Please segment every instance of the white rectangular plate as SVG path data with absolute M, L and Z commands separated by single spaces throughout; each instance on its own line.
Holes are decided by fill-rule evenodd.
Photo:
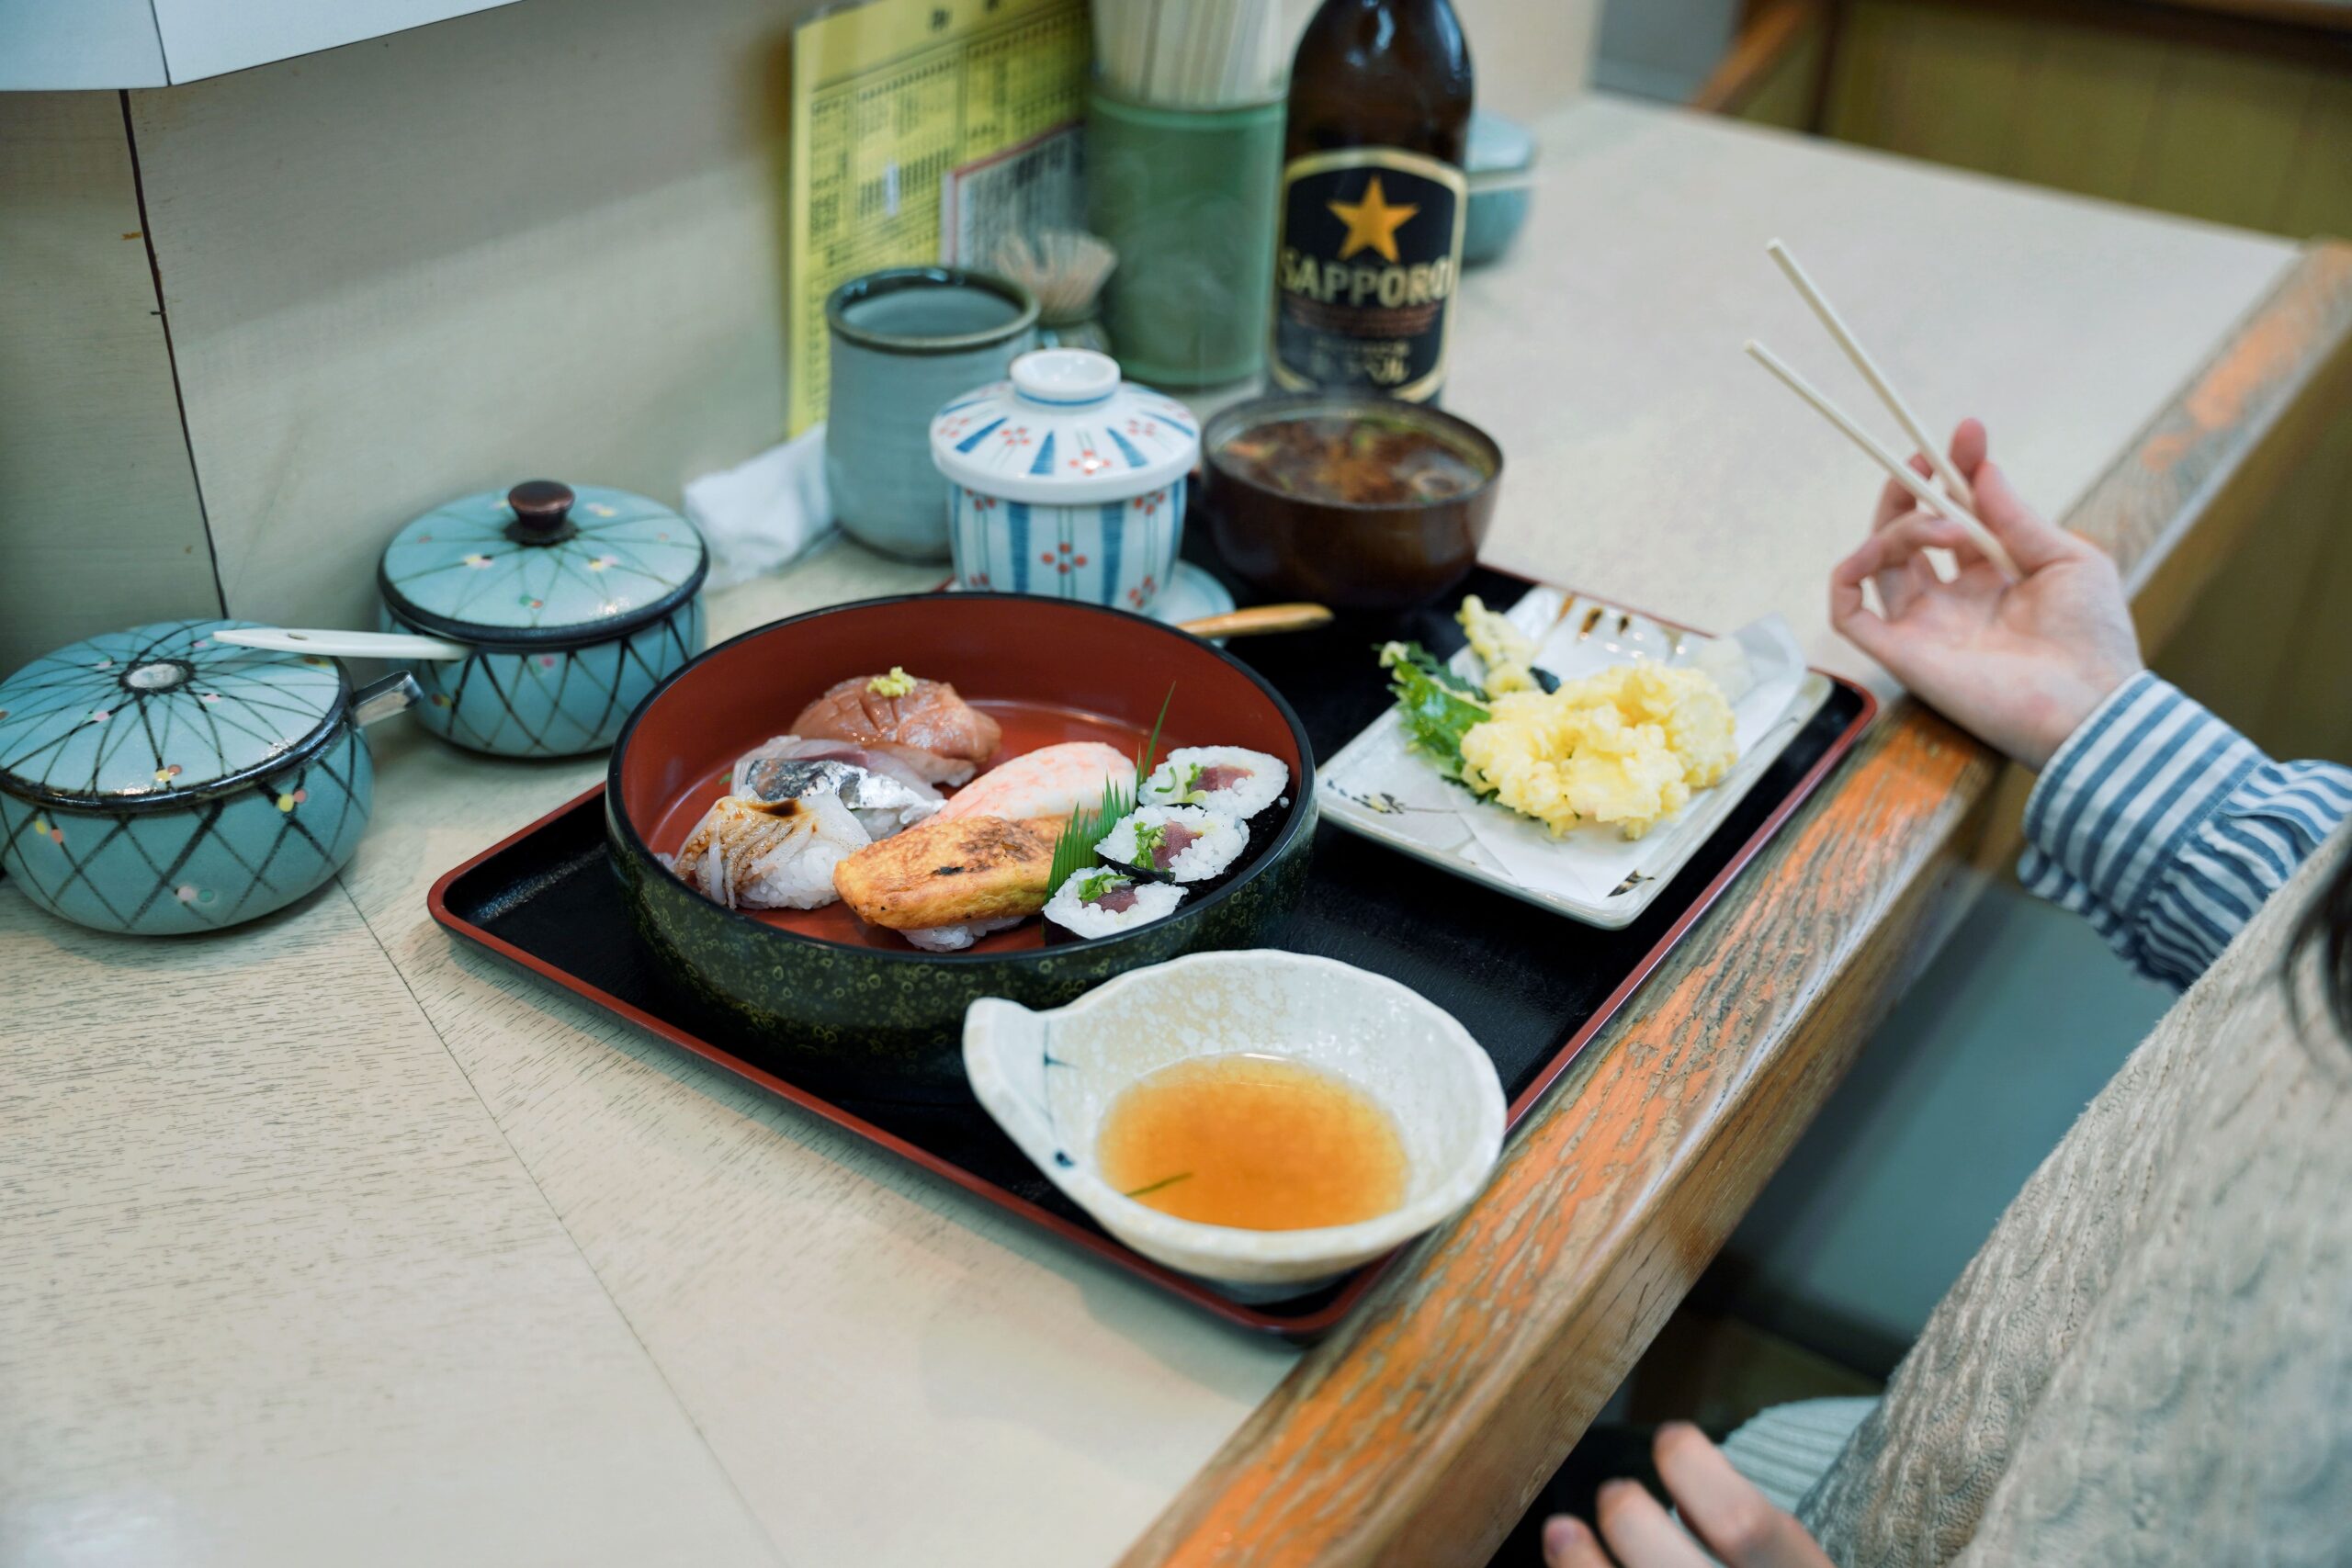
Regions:
M 1320 809 L 1340 826 L 1465 878 L 1593 926 L 1617 930 L 1632 922 L 1678 874 L 1832 694 L 1829 679 L 1804 668 L 1777 621 L 1758 624 L 1735 636 L 1761 659 L 1755 684 L 1734 700 L 1742 750 L 1730 773 L 1634 841 L 1607 825 L 1582 826 L 1555 840 L 1543 826 L 1495 804 L 1479 802 L 1408 750 L 1401 722 L 1392 706 L 1318 770 Z M 1672 629 L 1634 612 L 1539 585 L 1509 611 L 1510 619 L 1543 645 L 1536 663 L 1569 680 L 1612 664 L 1655 660 L 1671 663 L 1706 662 L 1708 637 Z M 1456 671 L 1476 680 L 1484 670 L 1466 648 L 1450 662 Z

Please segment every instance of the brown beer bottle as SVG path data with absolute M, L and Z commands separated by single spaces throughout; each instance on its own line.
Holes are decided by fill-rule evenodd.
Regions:
M 1462 166 L 1473 100 L 1473 73 L 1464 34 L 1448 0 L 1325 0 L 1301 35 L 1289 92 L 1271 374 L 1282 389 L 1367 388 L 1415 401 L 1433 400 L 1444 377 L 1452 296 L 1459 272 L 1467 190 Z

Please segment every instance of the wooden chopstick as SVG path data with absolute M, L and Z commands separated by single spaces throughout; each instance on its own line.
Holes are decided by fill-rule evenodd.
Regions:
M 1751 338 L 1745 351 L 1831 422 L 1927 508 L 1962 525 L 1985 558 L 2012 583 L 2022 581 L 2022 574 L 2008 551 L 1968 506 L 1940 492 L 1859 425 L 1838 407 L 1762 344 Z
M 1929 434 L 1826 298 L 1780 239 L 1770 240 L 1766 250 L 1911 438 L 1917 449 L 1925 455 L 1946 490 L 1962 507 L 1973 507 L 1973 489 L 1950 461 L 1939 441 Z

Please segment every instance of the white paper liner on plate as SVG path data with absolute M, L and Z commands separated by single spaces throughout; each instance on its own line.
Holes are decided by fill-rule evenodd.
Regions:
M 1680 633 L 1630 613 L 1539 586 L 1507 612 L 1509 619 L 1538 642 L 1535 664 L 1568 681 L 1613 666 L 1650 660 L 1708 669 L 1732 700 L 1739 760 L 1725 778 L 1656 825 L 1642 839 L 1628 840 L 1611 824 L 1588 824 L 1555 839 L 1545 826 L 1492 803 L 1477 802 L 1407 748 L 1402 727 L 1391 712 L 1336 760 L 1325 784 L 1347 805 L 1377 818 L 1380 829 L 1543 897 L 1598 912 L 1638 882 L 1668 874 L 1693 847 L 1685 840 L 1711 830 L 1791 737 L 1789 719 L 1808 675 L 1799 645 L 1779 615 L 1767 616 L 1722 639 Z M 1464 649 L 1451 665 L 1474 680 L 1485 673 L 1476 656 Z

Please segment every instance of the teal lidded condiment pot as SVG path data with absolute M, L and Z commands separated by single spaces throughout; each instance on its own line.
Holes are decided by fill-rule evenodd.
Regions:
M 93 637 L 35 660 L 0 683 L 0 865 L 38 907 L 88 928 L 136 934 L 187 933 L 231 926 L 284 907 L 324 883 L 349 860 L 368 820 L 374 767 L 362 726 L 408 705 L 418 688 L 405 671 L 357 691 L 334 660 L 225 646 L 211 634 L 252 622 L 186 619 Z
M 608 748 L 637 705 L 700 649 L 706 633 L 700 593 L 709 565 L 700 534 L 680 514 L 645 497 L 616 490 L 535 480 L 455 501 L 406 525 L 385 550 L 379 574 L 386 629 L 422 633 L 469 645 L 474 651 L 461 661 L 419 661 L 411 667 L 424 696 L 416 712 L 424 727 L 463 747 L 498 755 L 560 758 Z

